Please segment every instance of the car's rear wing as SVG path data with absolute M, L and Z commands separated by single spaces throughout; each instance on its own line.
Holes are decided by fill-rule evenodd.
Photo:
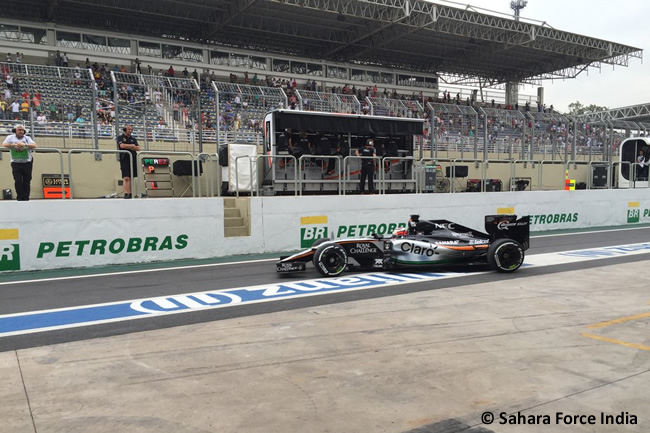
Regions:
M 502 238 L 509 238 L 517 241 L 523 246 L 524 250 L 529 248 L 530 227 L 530 216 L 525 216 L 517 219 L 517 215 L 487 215 L 485 218 L 485 228 L 486 232 L 490 237 L 491 241 Z

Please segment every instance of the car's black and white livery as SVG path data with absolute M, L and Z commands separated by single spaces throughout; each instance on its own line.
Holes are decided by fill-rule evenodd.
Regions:
M 486 263 L 499 272 L 513 272 L 520 268 L 524 260 L 525 252 L 529 246 L 529 215 L 518 219 L 516 215 L 485 215 L 485 232 L 478 231 L 447 220 L 420 220 L 418 215 L 412 215 L 406 228 L 397 230 L 389 237 L 377 236 L 332 240 L 325 238 L 319 239 L 308 249 L 287 257 L 282 257 L 276 265 L 277 272 L 305 271 L 307 263 L 311 261 L 319 272 L 325 276 L 337 276 L 346 270 L 359 269 L 382 269 L 387 270 L 400 267 L 418 267 L 441 264 L 458 263 Z

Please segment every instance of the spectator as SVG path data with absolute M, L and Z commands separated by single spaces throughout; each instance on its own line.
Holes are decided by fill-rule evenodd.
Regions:
M 192 78 L 198 82 L 199 80 L 199 76 L 198 72 L 195 68 L 191 75 L 192 75 Z
M 58 108 L 55 102 L 51 102 L 49 106 L 50 120 L 53 121 L 58 121 Z
M 21 115 L 23 120 L 28 120 L 29 112 L 29 102 L 25 99 L 20 103 L 20 107 Z
M 141 62 L 137 56 L 134 62 L 135 64 L 135 72 L 139 74 L 142 74 L 141 66 Z
M 60 65 L 61 67 L 62 58 L 61 60 L 61 55 L 59 50 L 57 50 L 55 54 L 55 66 L 59 67 Z
M 182 72 L 182 76 L 187 79 L 189 76 L 189 70 L 188 72 L 187 68 L 186 66 Z
M 167 71 L 167 76 L 169 77 L 173 77 L 175 76 L 175 72 L 173 68 L 174 67 L 170 65 L 169 69 Z
M 13 59 L 11 53 L 8 53 L 6 58 L 6 62 L 9 63 L 13 63 Z
M 22 124 L 17 124 L 14 129 L 14 134 L 8 136 L 3 143 L 3 147 L 10 149 L 12 172 L 14 178 L 17 197 L 17 201 L 28 201 L 30 194 L 30 186 L 32 177 L 33 165 L 33 150 L 38 146 L 29 136 L 25 135 L 26 130 Z
M 61 63 L 63 67 L 68 67 L 68 58 L 67 53 L 64 53 L 62 57 L 61 58 Z
M 13 77 L 11 74 L 7 74 L 5 78 L 5 81 L 8 89 L 13 90 Z
M 78 62 L 74 72 L 75 83 L 76 85 L 80 85 L 81 83 L 81 68 Z

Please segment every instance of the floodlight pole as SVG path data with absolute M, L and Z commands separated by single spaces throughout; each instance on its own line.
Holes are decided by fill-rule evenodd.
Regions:
M 514 10 L 514 17 L 515 21 L 519 21 L 520 13 L 521 10 L 526 7 L 527 3 L 527 0 L 512 0 L 510 4 L 510 8 Z

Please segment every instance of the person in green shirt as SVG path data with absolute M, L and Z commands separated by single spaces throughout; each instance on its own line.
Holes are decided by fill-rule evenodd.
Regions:
M 29 200 L 33 166 L 33 149 L 37 148 L 37 144 L 27 135 L 25 127 L 21 124 L 17 124 L 14 128 L 14 134 L 8 135 L 2 145 L 4 147 L 10 149 L 12 172 L 14 178 L 17 197 L 17 201 L 27 201 Z

